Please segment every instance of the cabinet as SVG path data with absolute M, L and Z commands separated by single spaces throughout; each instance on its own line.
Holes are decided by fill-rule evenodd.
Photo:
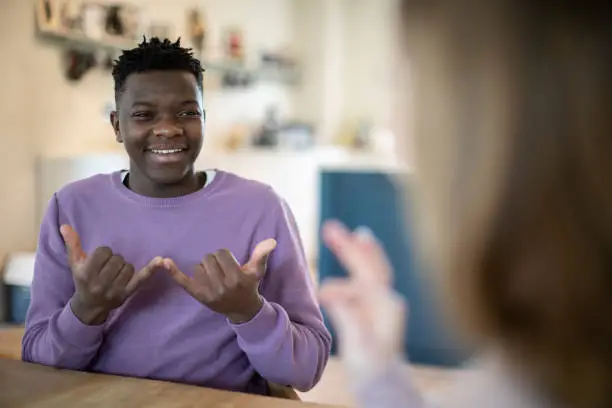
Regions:
M 401 186 L 394 178 L 398 173 L 381 170 L 355 171 L 329 169 L 321 171 L 321 219 L 338 219 L 352 229 L 362 225 L 370 228 L 384 247 L 395 270 L 395 289 L 408 300 L 409 316 L 406 327 L 405 351 L 412 362 L 418 364 L 444 366 L 457 366 L 467 358 L 470 353 L 459 344 L 457 337 L 443 319 L 438 300 L 434 294 L 430 279 L 427 279 L 427 272 L 419 262 L 415 249 L 412 224 L 403 205 L 405 201 Z M 329 250 L 321 245 L 319 252 L 318 271 L 320 280 L 330 277 L 342 277 L 347 275 Z M 329 329 L 333 332 L 333 327 L 328 323 Z M 332 351 L 336 351 L 335 340 Z

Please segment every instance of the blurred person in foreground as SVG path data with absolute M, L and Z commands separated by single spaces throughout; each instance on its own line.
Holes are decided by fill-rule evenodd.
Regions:
M 612 26 L 606 4 L 592 1 L 535 2 L 518 0 L 430 1 L 403 1 L 402 49 L 410 66 L 416 110 L 414 187 L 417 199 L 421 250 L 425 259 L 440 275 L 446 303 L 483 353 L 470 371 L 458 380 L 436 406 L 482 408 L 547 407 L 592 408 L 612 407 L 612 288 Z M 429 407 L 409 378 L 402 374 L 403 325 L 409 309 L 391 288 L 391 271 L 382 248 L 367 231 L 350 231 L 332 221 L 323 228 L 323 239 L 349 272 L 349 279 L 327 282 L 321 289 L 321 298 L 338 331 L 341 353 L 361 407 Z

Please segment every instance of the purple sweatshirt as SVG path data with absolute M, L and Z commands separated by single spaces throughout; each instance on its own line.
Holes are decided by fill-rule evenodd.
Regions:
M 22 347 L 23 359 L 30 362 L 71 369 L 180 382 L 236 391 L 266 394 L 268 381 L 306 391 L 317 383 L 327 362 L 331 340 L 318 306 L 302 245 L 292 213 L 285 202 L 268 186 L 217 170 L 214 180 L 204 188 L 187 196 L 165 199 L 140 196 L 124 186 L 120 172 L 95 176 L 67 185 L 52 197 L 42 223 L 37 251 L 30 305 Z M 265 300 L 263 308 L 250 322 L 234 326 L 223 316 L 208 309 L 187 294 L 164 270 L 160 270 L 100 326 L 86 326 L 75 317 L 69 305 L 74 289 L 65 246 L 59 231 L 61 224 L 70 224 L 80 235 L 85 252 L 89 253 L 99 246 L 108 246 L 139 270 L 156 256 L 173 258 L 183 272 L 190 275 L 206 254 L 225 248 L 230 250 L 241 264 L 246 262 L 257 243 L 268 238 L 277 239 L 278 246 L 269 258 L 267 271 L 260 285 L 260 292 Z

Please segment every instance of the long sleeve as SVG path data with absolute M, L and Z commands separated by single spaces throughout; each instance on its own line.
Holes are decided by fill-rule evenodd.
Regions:
M 292 214 L 284 201 L 279 200 L 275 208 L 269 212 L 273 218 L 255 233 L 254 243 L 267 238 L 276 238 L 277 247 L 268 260 L 268 268 L 260 287 L 260 291 L 265 300 L 263 308 L 252 320 L 244 324 L 232 326 L 237 334 L 239 347 L 243 350 L 258 373 L 268 381 L 293 387 L 301 391 L 308 391 L 318 382 L 327 363 L 331 345 L 331 336 L 325 325 L 315 294 L 302 243 Z
M 34 276 L 31 289 L 31 301 L 26 320 L 25 333 L 22 342 L 22 359 L 25 361 L 63 368 L 81 370 L 86 368 L 96 354 L 102 340 L 103 326 L 86 326 L 73 314 L 69 302 L 74 293 L 74 286 L 70 269 L 67 263 L 67 255 L 64 243 L 59 231 L 60 222 L 62 218 L 57 196 L 53 195 L 42 222 L 35 262 Z

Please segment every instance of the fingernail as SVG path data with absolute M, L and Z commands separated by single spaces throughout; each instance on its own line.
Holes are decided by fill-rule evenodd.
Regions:
M 324 223 L 322 228 L 322 232 L 325 234 L 339 235 L 340 234 L 344 231 L 346 230 L 343 224 L 335 220 L 329 220 Z
M 373 232 L 369 227 L 365 226 L 358 226 L 354 231 L 355 236 L 359 239 L 365 241 L 371 241 L 375 240 L 375 236 Z

